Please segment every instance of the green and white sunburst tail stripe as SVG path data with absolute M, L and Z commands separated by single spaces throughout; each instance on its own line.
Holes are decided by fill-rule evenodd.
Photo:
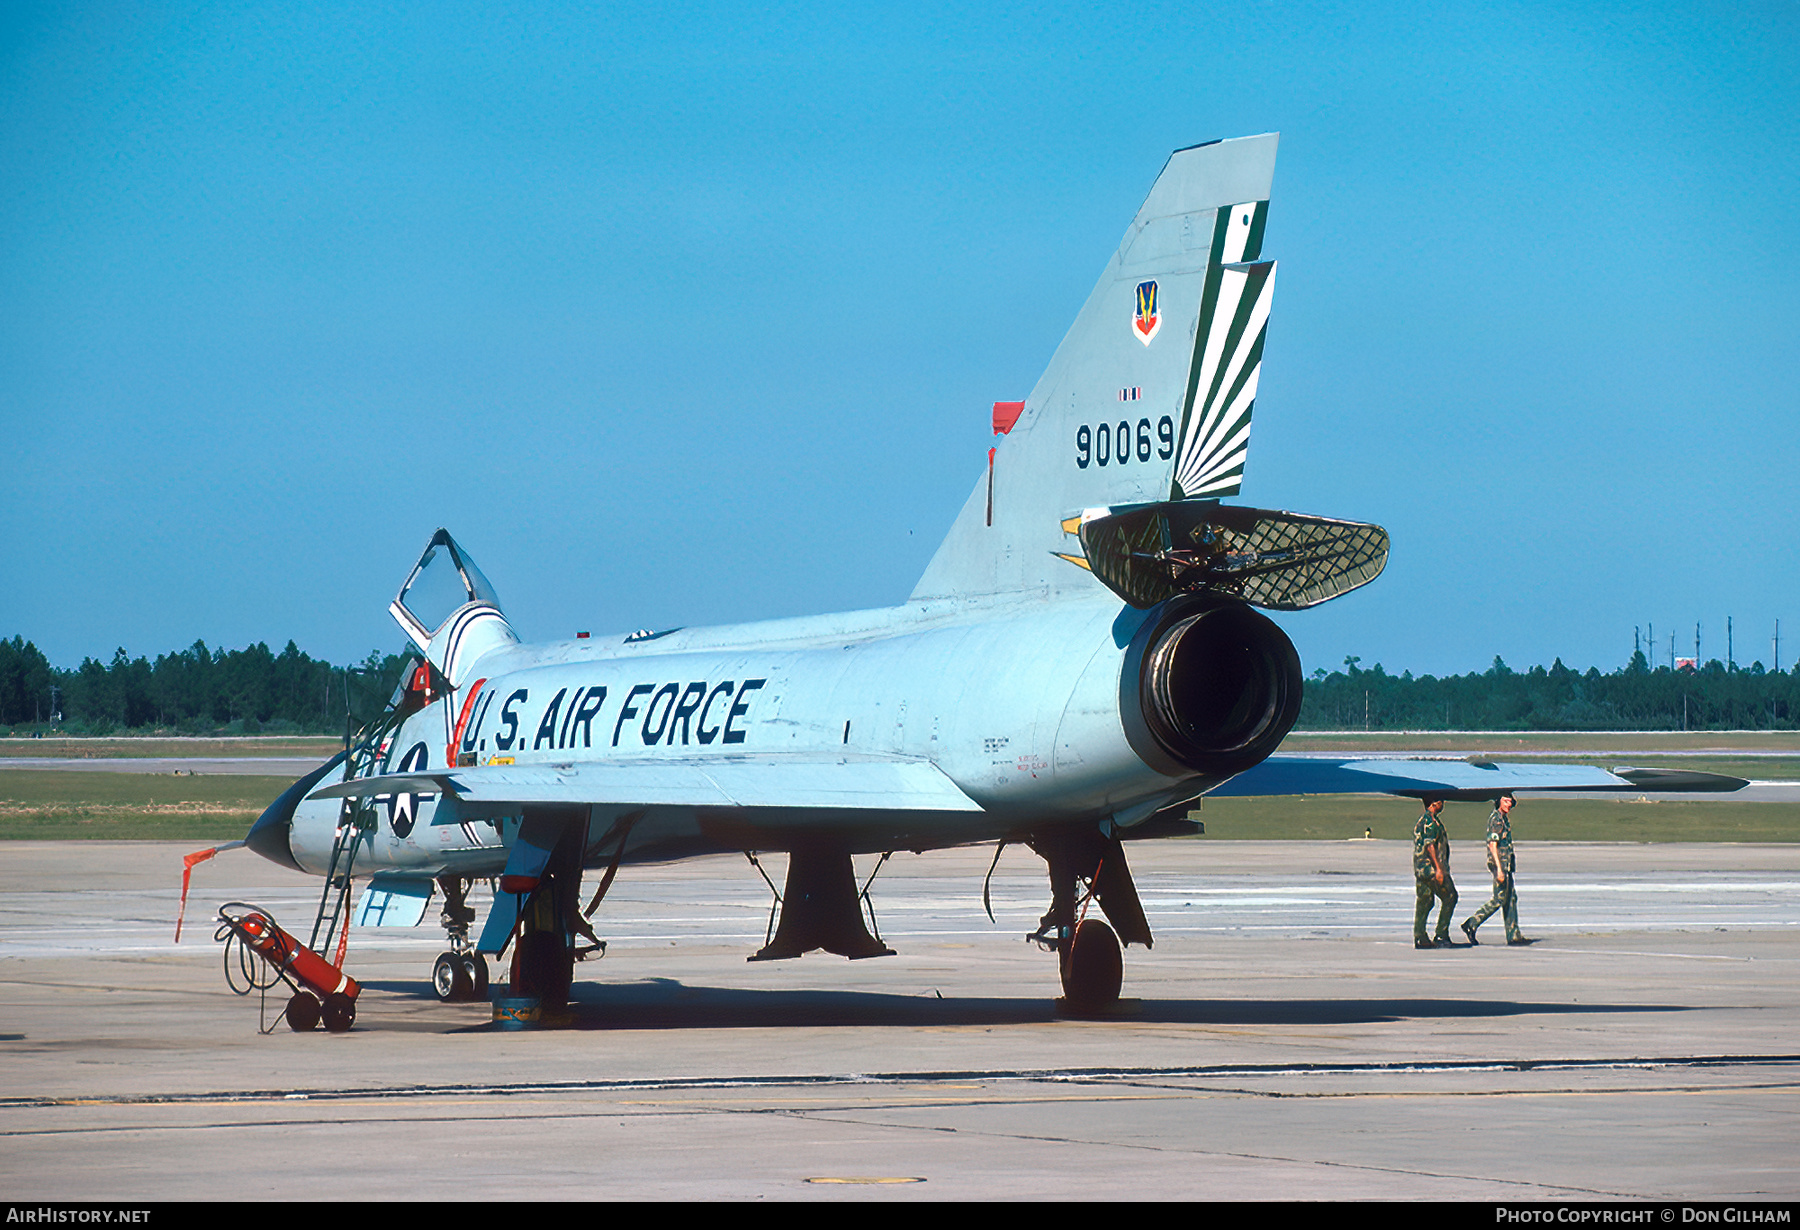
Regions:
M 1173 498 L 1215 498 L 1234 495 L 1240 490 L 1273 289 L 1275 261 L 1258 261 L 1268 205 L 1266 201 L 1220 209 L 1216 216 L 1211 260 L 1207 272 L 1183 410 L 1180 451 L 1173 481 Z

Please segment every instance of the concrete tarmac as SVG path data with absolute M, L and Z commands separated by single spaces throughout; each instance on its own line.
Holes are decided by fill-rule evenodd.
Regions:
M 1200 838 L 1128 846 L 1158 944 L 1127 950 L 1125 1003 L 1107 1019 L 1077 1020 L 1057 1012 L 1055 960 L 1022 942 L 1049 896 L 1038 859 L 1009 847 L 994 877 L 992 925 L 980 906 L 990 849 L 895 856 L 872 890 L 883 935 L 901 955 L 856 963 L 823 955 L 746 965 L 768 922 L 768 889 L 741 857 L 624 869 L 595 921 L 611 953 L 580 966 L 567 1028 L 496 1033 L 484 1005 L 440 1005 L 426 983 L 442 935 L 435 926 L 353 932 L 347 968 L 366 985 L 349 1035 L 294 1034 L 274 1021 L 283 999 L 234 996 L 225 986 L 210 915 L 222 900 L 255 901 L 304 934 L 319 885 L 239 850 L 197 867 L 183 944 L 171 944 L 183 847 L 164 843 L 6 843 L 0 870 L 0 1189 L 9 1200 L 715 1198 L 847 1199 L 1126 1198 L 1601 1200 L 1796 1199 L 1800 1168 L 1800 846 L 1521 844 L 1519 910 L 1534 946 L 1507 948 L 1493 919 L 1476 949 L 1414 951 L 1409 845 L 1397 842 L 1218 842 Z M 1464 918 L 1490 889 L 1475 850 L 1454 854 Z

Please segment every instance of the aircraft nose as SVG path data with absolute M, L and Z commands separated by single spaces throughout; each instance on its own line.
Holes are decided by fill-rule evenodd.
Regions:
M 298 780 L 280 795 L 255 821 L 245 838 L 245 844 L 256 853 L 278 864 L 297 870 L 304 870 L 294 857 L 290 842 L 292 821 L 298 805 L 326 775 L 342 764 L 345 754 L 340 752 L 329 760 Z

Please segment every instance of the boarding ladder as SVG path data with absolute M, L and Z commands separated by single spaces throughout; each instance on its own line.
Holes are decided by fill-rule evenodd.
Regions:
M 353 866 L 364 835 L 375 832 L 380 804 L 378 797 L 354 796 L 343 799 L 330 860 L 308 948 L 321 953 L 327 952 L 344 927 L 333 965 L 342 965 L 342 939 L 347 939 Z M 379 773 L 389 739 L 404 717 L 397 707 L 392 707 L 353 736 L 347 731 L 344 782 Z

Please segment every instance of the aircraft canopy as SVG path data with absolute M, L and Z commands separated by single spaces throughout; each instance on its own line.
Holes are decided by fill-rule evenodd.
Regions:
M 499 609 L 498 598 L 491 584 L 464 548 L 455 542 L 446 529 L 440 528 L 436 532 L 390 606 L 390 610 L 410 638 L 423 649 L 428 647 L 434 635 L 456 611 L 473 602 L 481 602 Z

